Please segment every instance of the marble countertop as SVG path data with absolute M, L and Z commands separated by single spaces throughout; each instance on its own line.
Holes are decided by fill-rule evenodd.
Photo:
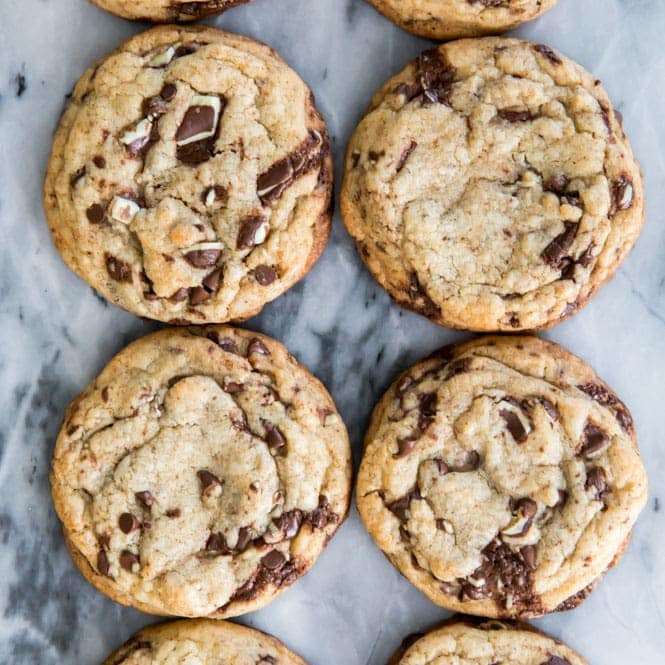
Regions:
M 85 68 L 142 26 L 114 18 L 80 0 L 0 0 L 0 168 L 0 320 L 2 324 L 0 424 L 0 663 L 96 665 L 138 628 L 156 619 L 108 601 L 83 580 L 68 557 L 50 500 L 48 473 L 53 445 L 65 406 L 123 345 L 156 327 L 105 303 L 64 267 L 50 241 L 41 205 L 42 180 L 53 131 L 68 92 Z M 581 608 L 534 622 L 586 655 L 591 665 L 661 665 L 665 660 L 665 516 L 665 445 L 662 439 L 665 362 L 665 186 L 665 139 L 663 119 L 665 67 L 665 2 L 661 0 L 560 0 L 558 8 L 516 33 L 554 46 L 601 77 L 625 119 L 625 126 L 646 175 L 649 217 L 636 247 L 613 280 L 583 312 L 546 334 L 593 364 L 631 407 L 651 482 L 651 495 L 626 556 Z M 369 276 L 336 215 L 333 235 L 324 256 L 306 279 L 246 325 L 281 339 L 329 387 L 350 429 L 356 457 L 372 406 L 396 372 L 445 342 L 464 337 L 397 308 Z M 404 636 L 432 625 L 446 616 L 397 573 L 373 544 L 354 511 L 310 574 L 263 611 L 240 619 L 280 637 L 312 665 L 383 665 Z M 256 0 L 211 23 L 263 40 L 278 50 L 313 88 L 333 136 L 338 166 L 348 137 L 374 90 L 428 44 L 392 26 L 361 0 Z

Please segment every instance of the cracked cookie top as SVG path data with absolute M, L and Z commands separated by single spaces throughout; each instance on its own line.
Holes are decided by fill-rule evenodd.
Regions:
M 609 279 L 634 243 L 644 219 L 643 181 L 617 116 L 600 82 L 574 63 L 545 46 L 514 39 L 487 38 L 450 43 L 422 54 L 378 92 L 348 146 L 341 202 L 344 221 L 372 273 L 398 304 L 419 312 L 442 325 L 471 330 L 527 330 L 550 326 L 573 314 Z
M 445 40 L 504 32 L 536 17 L 555 6 L 557 0 L 408 0 L 368 0 L 388 18 L 410 32 L 434 39 Z
M 136 20 L 143 20 L 159 22 L 183 22 L 196 20 L 221 13 L 234 6 L 251 1 L 249 0 L 90 0 L 96 5 L 112 13 L 125 18 Z
M 294 359 L 281 344 L 265 336 L 226 326 L 165 330 L 140 339 L 119 353 L 68 409 L 56 444 L 52 472 L 52 489 L 57 512 L 63 523 L 67 544 L 79 568 L 96 587 L 118 601 L 151 613 L 220 618 L 259 609 L 308 570 L 346 516 L 350 490 L 350 449 L 345 427 L 326 389 Z
M 488 337 L 444 349 L 400 375 L 375 408 L 359 473 L 357 490 L 359 511 L 369 532 L 399 570 L 434 602 L 449 609 L 480 616 L 525 618 L 576 606 L 585 598 L 601 575 L 620 558 L 647 495 L 646 474 L 638 452 L 632 419 L 626 407 L 589 366 L 557 345 L 531 337 Z
M 525 624 L 506 622 L 477 620 L 471 617 L 455 617 L 424 635 L 409 636 L 388 665 L 587 665 L 587 661 L 567 646 Z
M 85 73 L 76 86 L 55 138 L 45 185 L 45 206 L 54 241 L 69 267 L 107 298 L 137 315 L 174 323 L 199 323 L 241 320 L 253 315 L 306 274 L 326 246 L 331 221 L 331 158 L 326 128 L 307 86 L 270 48 L 249 39 L 209 28 L 159 27 L 133 38 Z
M 171 665 L 176 663 L 184 665 L 218 665 L 223 662 L 236 665 L 306 665 L 302 659 L 290 651 L 278 639 L 253 629 L 229 622 L 200 619 L 200 620 L 174 621 L 148 627 L 135 634 L 128 642 L 110 656 L 102 665 Z

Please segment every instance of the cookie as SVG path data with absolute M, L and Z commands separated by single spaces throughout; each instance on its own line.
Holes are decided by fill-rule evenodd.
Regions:
M 306 665 L 301 658 L 287 649 L 280 641 L 257 630 L 229 622 L 200 619 L 173 621 L 147 627 L 135 634 L 128 642 L 106 659 L 102 665 L 171 665 L 175 663 L 198 665 L 221 662 L 241 665 Z
M 428 665 L 432 663 L 439 665 L 492 665 L 499 663 L 506 665 L 588 665 L 587 661 L 564 644 L 527 625 L 512 622 L 486 621 L 456 616 L 437 628 L 423 635 L 415 635 L 406 639 L 388 665 Z
M 545 46 L 515 39 L 484 38 L 450 43 L 424 53 L 379 91 L 348 145 L 341 202 L 344 221 L 370 271 L 398 304 L 416 311 L 445 326 L 480 331 L 532 330 L 551 326 L 577 312 L 613 274 L 637 238 L 645 217 L 642 177 L 617 115 L 599 81 L 574 63 Z
M 89 582 L 116 601 L 152 614 L 222 618 L 262 608 L 311 568 L 346 516 L 350 496 L 351 456 L 347 431 L 326 389 L 277 341 L 263 335 L 227 326 L 166 329 L 138 340 L 120 352 L 68 408 L 56 443 L 51 476 L 53 498 L 72 558 Z
M 364 525 L 393 564 L 433 602 L 448 609 L 486 617 L 527 618 L 574 607 L 583 601 L 599 579 L 623 554 L 634 523 L 647 498 L 647 477 L 638 451 L 633 422 L 628 409 L 587 364 L 552 342 L 526 337 L 488 337 L 446 348 L 403 373 L 385 394 L 373 412 L 357 483 L 358 506 Z
M 229 8 L 251 1 L 249 0 L 196 0 L 192 1 L 176 0 L 91 0 L 91 2 L 99 7 L 116 15 L 127 19 L 160 22 L 180 22 L 193 21 L 224 12 Z
M 407 3 L 403 0 L 368 0 L 372 5 L 389 19 L 404 29 L 421 36 L 437 40 L 445 40 L 502 33 L 533 19 L 555 6 L 557 0 L 411 0 Z
M 68 265 L 108 300 L 138 315 L 178 324 L 245 320 L 304 276 L 321 254 L 328 239 L 331 220 L 332 165 L 327 131 L 308 88 L 274 51 L 256 41 L 205 27 L 158 27 L 133 38 L 88 71 L 77 84 L 57 132 L 48 167 L 45 189 L 45 207 L 54 242 Z

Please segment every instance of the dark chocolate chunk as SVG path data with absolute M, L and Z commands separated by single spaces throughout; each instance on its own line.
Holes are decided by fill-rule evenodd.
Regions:
M 110 569 L 110 565 L 108 560 L 108 556 L 103 548 L 98 550 L 97 561 L 97 569 L 100 574 L 109 577 L 111 577 L 109 573 Z
M 216 124 L 216 110 L 213 106 L 207 105 L 195 105 L 188 108 L 176 132 L 175 139 L 177 143 L 183 143 L 199 135 L 209 135 L 214 133 Z
M 554 50 L 547 46 L 542 44 L 538 44 L 534 46 L 535 50 L 546 57 L 552 63 L 557 65 L 562 64 L 562 60 L 559 56 Z
M 416 142 L 412 140 L 404 149 L 396 165 L 396 172 L 400 172 L 404 167 L 409 157 L 413 152 L 417 146 Z
M 278 570 L 285 564 L 286 560 L 285 556 L 278 550 L 272 550 L 262 557 L 261 562 L 262 565 L 269 570 Z
M 130 263 L 122 261 L 108 253 L 105 253 L 105 263 L 107 271 L 110 277 L 116 281 L 127 283 L 132 283 L 133 279 L 132 270 Z
M 318 506 L 306 516 L 306 521 L 314 528 L 323 529 L 327 524 L 336 523 L 339 521 L 339 516 L 332 509 L 326 496 L 320 494 Z
M 137 517 L 130 513 L 126 512 L 121 514 L 118 520 L 119 527 L 123 533 L 128 534 L 137 529 L 140 528 L 141 524 Z
M 254 276 L 256 280 L 259 284 L 263 286 L 267 286 L 273 283 L 277 278 L 277 273 L 275 269 L 271 266 L 263 265 L 259 265 L 254 271 Z
M 266 221 L 264 217 L 260 216 L 251 216 L 244 219 L 241 224 L 237 240 L 237 249 L 250 249 L 256 245 L 261 244 L 264 240 L 262 233 L 266 225 Z
M 400 458 L 405 457 L 412 452 L 416 445 L 418 439 L 410 438 L 403 438 L 398 440 L 398 453 L 393 454 L 393 458 Z
M 185 254 L 185 258 L 190 265 L 197 268 L 203 268 L 210 267 L 216 264 L 222 253 L 220 249 L 204 249 L 191 251 Z
M 268 445 L 271 449 L 278 450 L 284 448 L 286 445 L 286 440 L 283 434 L 279 428 L 267 420 L 262 420 L 266 432 L 265 439 Z
M 632 206 L 634 198 L 634 190 L 632 182 L 628 176 L 624 174 L 613 182 L 612 187 L 613 206 L 614 210 L 623 211 L 627 210 Z
M 530 111 L 526 110 L 504 109 L 499 109 L 497 112 L 497 116 L 502 119 L 510 123 L 514 123 L 525 122 L 534 119 Z
M 585 483 L 585 490 L 591 490 L 595 500 L 603 501 L 605 497 L 610 491 L 607 482 L 607 477 L 605 471 L 602 467 L 593 467 L 587 471 L 587 475 Z
M 564 231 L 554 238 L 545 248 L 540 255 L 546 263 L 550 265 L 553 269 L 561 269 L 564 265 L 564 259 L 576 236 L 578 228 L 578 224 L 570 222 L 564 222 Z
M 106 164 L 106 161 L 104 157 L 98 155 L 93 157 L 93 162 L 96 167 L 101 169 L 105 168 Z
M 203 469 L 196 472 L 200 482 L 202 494 L 207 497 L 211 496 L 217 492 L 222 485 L 222 483 L 219 478 L 207 470 Z
M 271 355 L 268 349 L 261 339 L 257 338 L 254 338 L 250 340 L 247 351 L 249 357 L 250 356 L 256 354 L 260 355 L 269 356 Z
M 450 90 L 455 77 L 455 69 L 447 60 L 444 54 L 437 47 L 424 52 L 418 57 L 417 64 L 419 72 L 419 80 L 422 91 L 422 101 L 423 105 L 438 103 L 449 105 Z
M 150 509 L 153 504 L 155 503 L 155 499 L 151 492 L 145 491 L 136 492 L 135 495 L 136 500 L 144 506 L 145 508 Z
M 136 565 L 140 565 L 140 561 L 139 556 L 125 549 L 121 554 L 119 560 L 121 567 L 129 572 L 134 572 L 133 569 Z
M 597 426 L 590 422 L 589 421 L 586 425 L 582 435 L 581 446 L 579 452 L 580 455 L 589 456 L 599 452 L 609 444 L 609 438 L 606 432 Z
M 105 208 L 101 205 L 96 203 L 87 208 L 86 212 L 86 216 L 89 222 L 93 224 L 99 224 L 103 223 L 106 217 L 106 212 Z
M 518 444 L 523 443 L 528 438 L 528 434 L 524 427 L 520 418 L 513 411 L 506 409 L 501 409 L 499 412 L 500 417 L 504 420 L 507 429 Z

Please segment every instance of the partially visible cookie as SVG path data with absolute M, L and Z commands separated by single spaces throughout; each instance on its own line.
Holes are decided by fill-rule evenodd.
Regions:
M 121 351 L 68 408 L 56 445 L 51 476 L 53 497 L 69 549 L 80 570 L 92 584 L 118 602 L 155 614 L 221 618 L 259 609 L 307 572 L 346 516 L 350 496 L 351 456 L 346 428 L 325 388 L 278 341 L 249 331 L 220 326 L 163 330 L 142 338 Z
M 423 635 L 417 635 L 407 638 L 388 665 L 492 665 L 588 665 L 586 660 L 567 646 L 528 625 L 510 622 L 484 621 L 470 617 L 456 616 L 439 627 Z
M 600 578 L 623 555 L 633 525 L 647 498 L 647 477 L 637 447 L 632 418 L 624 404 L 588 365 L 556 344 L 533 337 L 488 337 L 446 348 L 403 373 L 382 398 L 373 413 L 357 483 L 358 509 L 367 529 L 394 565 L 435 603 L 454 611 L 490 617 L 526 618 L 575 607 L 585 599 Z
M 431 39 L 444 40 L 501 33 L 533 19 L 555 6 L 557 0 L 368 0 L 384 15 L 405 30 Z
M 105 660 L 103 665 L 212 665 L 222 663 L 245 665 L 305 665 L 305 661 L 289 650 L 277 639 L 256 630 L 230 622 L 200 619 L 176 621 L 150 626 L 138 632 L 124 645 Z
M 332 165 L 327 129 L 315 106 L 312 92 L 272 49 L 253 40 L 205 27 L 178 28 L 165 25 L 137 35 L 85 73 L 74 91 L 55 137 L 45 185 L 45 210 L 54 241 L 67 264 L 107 299 L 138 315 L 173 323 L 205 323 L 247 319 L 290 287 L 308 272 L 327 244 L 331 220 Z
M 416 311 L 445 326 L 482 331 L 533 330 L 554 325 L 578 311 L 613 274 L 635 242 L 644 220 L 644 194 L 641 173 L 616 113 L 599 81 L 579 66 L 546 46 L 515 39 L 487 38 L 452 42 L 424 53 L 378 91 L 348 146 L 341 200 L 343 219 L 370 271 L 398 304 Z
M 249 0 L 192 0 L 188 1 L 182 0 L 91 0 L 92 3 L 118 16 L 129 19 L 159 22 L 180 22 L 193 21 L 224 12 L 229 8 L 251 1 Z

